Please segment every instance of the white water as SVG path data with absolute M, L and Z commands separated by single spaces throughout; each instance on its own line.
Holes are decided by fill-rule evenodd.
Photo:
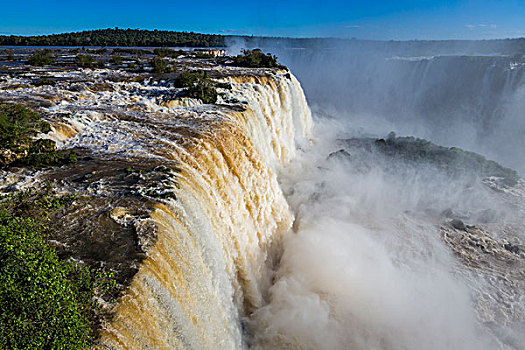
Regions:
M 327 155 L 340 147 L 336 141 L 348 127 L 320 118 L 313 134 L 317 136 L 316 145 L 298 157 L 283 173 L 281 181 L 288 200 L 296 216 L 296 235 L 286 236 L 284 253 L 275 283 L 270 290 L 270 303 L 253 314 L 247 322 L 252 327 L 251 346 L 257 349 L 470 349 L 521 348 L 523 335 L 519 330 L 525 325 L 522 313 L 525 308 L 525 301 L 519 286 L 510 292 L 481 279 L 484 271 L 471 271 L 458 260 L 442 240 L 439 220 L 426 214 L 429 210 L 440 211 L 451 206 L 460 211 L 476 210 L 485 206 L 496 208 L 500 206 L 488 191 L 476 187 L 466 191 L 463 182 L 455 182 L 423 164 L 412 169 L 403 169 L 403 175 L 384 171 L 389 168 L 396 168 L 396 164 L 381 164 L 382 159 L 372 159 L 372 168 L 365 172 L 356 169 L 357 164 L 341 159 L 326 160 Z M 508 331 L 504 336 L 495 336 L 482 324 L 493 321 Z M 505 302 L 491 298 L 502 293 L 506 295 Z M 504 311 L 503 303 L 512 303 L 511 310 Z M 480 303 L 497 312 L 492 313 L 482 309 Z
M 113 311 L 114 317 L 105 324 L 97 348 L 104 349 L 167 349 L 180 348 L 203 349 L 241 349 L 244 343 L 240 317 L 248 314 L 265 304 L 266 293 L 271 282 L 271 269 L 279 253 L 283 235 L 289 233 L 293 218 L 277 180 L 276 170 L 286 165 L 295 156 L 296 143 L 307 143 L 311 126 L 311 115 L 301 88 L 295 77 L 272 71 L 248 71 L 248 75 L 242 70 L 232 72 L 232 90 L 223 90 L 222 104 L 233 98 L 239 100 L 232 108 L 221 106 L 166 103 L 165 96 L 172 96 L 177 90 L 165 82 L 111 82 L 104 79 L 104 70 L 61 73 L 66 78 L 82 77 L 86 81 L 79 87 L 66 81 L 51 87 L 25 87 L 1 92 L 7 99 L 28 99 L 38 95 L 56 102 L 41 110 L 55 127 L 48 137 L 56 139 L 60 148 L 80 147 L 100 159 L 120 162 L 121 166 L 140 167 L 151 161 L 177 170 L 161 183 L 155 184 L 175 193 L 176 199 L 154 200 L 150 218 L 133 218 L 126 208 L 96 208 L 104 213 L 121 213 L 110 216 L 120 224 L 133 223 L 140 241 L 143 230 L 156 238 L 123 297 L 118 302 Z M 87 196 L 111 196 L 111 190 L 103 179 L 93 186 L 87 186 Z M 91 83 L 103 80 L 112 88 L 94 93 L 90 89 Z M 132 188 L 132 192 L 144 193 L 146 189 Z M 129 220 L 118 220 L 124 214 Z M 25 83 L 29 80 L 20 79 L 17 83 Z M 145 179 L 144 172 L 138 176 Z
M 450 44 L 449 51 L 437 48 L 432 57 L 420 57 L 417 49 L 412 50 L 413 56 L 399 58 L 377 48 L 372 51 L 341 45 L 329 50 L 310 50 L 272 49 L 299 78 L 313 110 L 325 115 L 333 115 L 351 125 L 353 129 L 376 135 L 385 135 L 393 130 L 400 135 L 421 137 L 444 146 L 455 146 L 482 154 L 520 172 L 525 173 L 524 139 L 521 135 L 525 132 L 523 113 L 524 106 L 525 66 L 520 54 L 514 57 L 502 56 L 481 56 L 470 54 L 458 54 Z
M 319 118 L 312 133 L 316 138 L 311 145 L 308 141 L 311 125 L 309 108 L 297 80 L 279 74 L 271 78 L 231 77 L 234 88 L 229 97 L 246 102 L 244 111 L 236 112 L 210 106 L 175 106 L 169 109 L 154 96 L 170 93 L 168 85 L 112 82 L 115 92 L 68 91 L 61 86 L 36 88 L 37 92 L 61 96 L 64 100 L 46 110 L 49 114 L 72 113 L 52 134 L 64 147 L 79 146 L 105 157 L 137 162 L 157 159 L 180 169 L 171 184 L 178 200 L 164 200 L 155 206 L 148 221 L 156 226 L 157 242 L 143 262 L 126 295 L 116 307 L 116 318 L 104 329 L 100 346 L 106 349 L 240 348 L 285 349 L 515 349 L 521 348 L 524 310 L 522 265 L 517 264 L 517 275 L 510 275 L 489 265 L 490 275 L 482 269 L 469 268 L 455 256 L 442 238 L 441 219 L 428 213 L 438 212 L 451 207 L 460 213 L 491 208 L 507 210 L 495 194 L 480 184 L 452 180 L 424 165 L 409 168 L 382 158 L 364 158 L 365 164 L 327 156 L 341 147 L 337 140 L 354 133 L 353 126 Z M 17 97 L 32 96 L 33 90 L 3 92 Z M 285 250 L 277 270 L 272 270 L 281 244 Z M 522 203 L 523 185 L 515 190 L 516 203 Z M 515 218 L 513 224 L 524 226 L 519 213 L 510 212 Z M 522 230 L 508 240 L 523 242 Z M 493 240 L 508 236 L 509 232 L 494 232 Z M 90 195 L 105 195 L 103 187 Z

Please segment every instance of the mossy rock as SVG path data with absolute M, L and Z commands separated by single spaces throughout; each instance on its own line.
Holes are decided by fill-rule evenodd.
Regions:
M 73 163 L 76 163 L 78 160 L 76 153 L 67 151 L 58 151 L 54 152 L 49 152 L 31 153 L 27 156 L 23 158 L 18 159 L 13 165 L 26 166 L 40 167 L 51 166 L 55 166 Z

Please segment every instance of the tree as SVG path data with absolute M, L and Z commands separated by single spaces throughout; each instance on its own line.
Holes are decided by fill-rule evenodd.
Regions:
M 31 65 L 41 66 L 53 64 L 55 58 L 53 55 L 51 50 L 45 49 L 43 50 L 38 50 L 32 54 L 29 58 L 27 63 Z
M 277 62 L 277 57 L 269 53 L 265 54 L 259 49 L 252 50 L 243 50 L 242 54 L 234 57 L 232 59 L 233 62 L 232 65 L 244 67 L 263 68 L 280 68 L 285 69 L 286 67 L 282 65 Z

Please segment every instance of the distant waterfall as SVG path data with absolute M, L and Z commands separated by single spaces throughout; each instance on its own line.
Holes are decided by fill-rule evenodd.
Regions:
M 497 56 L 453 55 L 421 56 L 415 51 L 412 56 L 389 55 L 384 52 L 362 52 L 356 49 L 335 48 L 320 50 L 292 50 L 282 49 L 278 54 L 300 79 L 310 104 L 315 111 L 336 117 L 361 129 L 365 134 L 370 132 L 383 136 L 392 131 L 402 135 L 418 136 L 446 146 L 455 146 L 477 152 L 524 173 L 523 159 L 517 155 L 517 149 L 524 149 L 525 120 L 522 112 L 525 107 L 525 62 L 519 57 Z

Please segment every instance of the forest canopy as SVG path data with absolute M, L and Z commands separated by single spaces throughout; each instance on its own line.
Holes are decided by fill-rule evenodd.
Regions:
M 105 29 L 68 33 L 37 36 L 0 36 L 0 45 L 27 46 L 115 46 L 158 47 L 162 46 L 181 47 L 225 47 L 225 36 L 209 34 L 202 34 L 190 32 L 162 31 L 157 30 L 123 29 L 114 28 L 116 29 Z

